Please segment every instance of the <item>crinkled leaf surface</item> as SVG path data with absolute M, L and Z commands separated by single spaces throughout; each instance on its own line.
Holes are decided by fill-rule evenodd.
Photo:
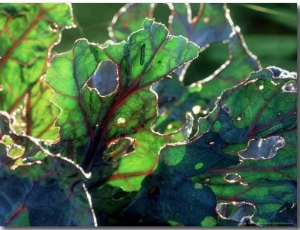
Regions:
M 211 44 L 219 42 L 228 42 L 229 54 L 228 60 L 210 76 L 187 88 L 180 86 L 180 83 L 176 83 L 177 90 L 167 85 L 173 83 L 177 80 L 164 79 L 156 84 L 155 89 L 159 96 L 160 118 L 155 122 L 156 130 L 165 133 L 172 131 L 181 126 L 185 123 L 185 114 L 187 111 L 192 112 L 195 117 L 203 116 L 213 109 L 215 101 L 220 94 L 226 89 L 234 86 L 247 78 L 249 72 L 258 70 L 260 65 L 255 56 L 250 53 L 238 28 L 234 28 L 229 12 L 225 4 L 199 4 L 199 9 L 196 16 L 192 19 L 190 5 L 181 3 L 177 4 L 168 4 L 171 10 L 171 14 L 170 23 L 168 28 L 171 34 L 178 35 L 183 35 L 201 47 L 202 52 Z M 110 27 L 110 34 L 113 40 L 118 41 L 129 34 L 135 26 L 135 21 L 141 20 L 144 15 L 151 17 L 156 5 L 143 3 L 139 4 L 126 4 L 115 16 Z M 182 69 L 178 69 L 177 74 L 180 75 Z M 194 108 L 196 112 L 191 111 L 194 106 Z M 196 63 L 200 65 L 203 63 Z M 168 124 L 170 128 L 167 129 Z
M 197 57 L 199 50 L 197 46 L 181 36 L 171 36 L 163 25 L 146 18 L 143 24 L 143 28 L 130 35 L 127 41 L 102 47 L 90 44 L 84 39 L 77 41 L 72 51 L 58 55 L 53 59 L 45 80 L 55 91 L 52 101 L 60 108 L 61 112 L 57 120 L 57 124 L 60 128 L 60 142 L 51 148 L 53 152 L 57 148 L 61 154 L 70 158 L 80 165 L 87 171 L 94 170 L 93 175 L 100 177 L 108 177 L 111 171 L 99 172 L 106 169 L 117 168 L 116 172 L 108 180 L 115 186 L 119 186 L 129 191 L 139 189 L 140 183 L 144 176 L 152 172 L 157 164 L 159 149 L 165 144 L 169 142 L 169 137 L 152 132 L 151 124 L 157 115 L 156 95 L 150 88 L 153 83 L 161 79 L 187 61 Z M 116 69 L 118 86 L 113 92 L 105 96 L 100 95 L 101 85 L 98 89 L 89 87 L 91 79 L 98 65 L 105 60 L 113 63 Z M 123 149 L 120 138 L 129 137 L 135 141 L 129 143 L 125 152 L 123 151 L 116 164 L 111 165 L 103 160 L 105 150 L 112 144 L 120 145 L 120 150 Z
M 27 136 L 19 136 L 12 130 L 8 133 L 13 133 L 10 143 L 7 141 L 10 137 L 6 133 L 10 128 L 9 124 L 11 119 L 7 113 L 1 113 L 0 118 L 0 128 L 1 132 L 0 141 L 0 185 L 1 189 L 0 194 L 0 226 L 94 226 L 97 224 L 95 218 L 89 199 L 89 195 L 86 190 L 84 184 L 85 176 L 78 166 L 67 160 L 53 155 L 44 151 L 37 141 L 32 138 L 28 137 L 27 140 L 19 143 L 14 143 L 14 140 L 25 140 Z M 36 154 L 32 156 L 34 149 Z
M 296 115 L 297 111 L 296 106 L 297 97 L 295 87 L 289 87 L 288 92 L 286 84 L 296 80 L 296 75 L 275 67 L 271 67 L 252 74 L 246 82 L 223 93 L 214 111 L 210 114 L 213 118 L 202 118 L 199 125 L 207 128 L 200 137 L 185 145 L 180 146 L 168 146 L 161 151 L 157 169 L 143 181 L 142 188 L 128 208 L 127 212 L 138 217 L 138 221 L 143 221 L 150 218 L 176 221 L 184 225 L 203 225 L 207 222 L 200 223 L 193 220 L 194 215 L 199 215 L 197 221 L 210 217 L 216 218 L 216 213 L 210 213 L 211 207 L 216 208 L 213 199 L 207 198 L 208 194 L 216 194 L 219 205 L 218 206 L 219 214 L 225 209 L 232 214 L 224 214 L 223 218 L 236 221 L 243 226 L 247 222 L 244 216 L 250 216 L 250 223 L 254 222 L 259 225 L 265 225 L 275 218 L 282 207 L 287 203 L 297 203 L 296 136 Z M 258 156 L 254 155 L 251 159 L 245 159 L 240 156 L 241 151 L 247 151 L 247 142 L 255 141 L 258 148 L 262 148 L 262 155 L 269 149 L 271 154 L 267 156 Z M 177 192 L 181 187 L 187 180 L 195 186 L 188 188 L 183 200 Z M 208 188 L 213 190 L 199 193 L 200 200 L 195 201 L 195 196 L 191 196 L 193 189 L 202 188 Z M 199 203 L 199 210 L 184 206 Z M 271 138 L 274 134 L 282 136 L 282 138 Z M 180 206 L 180 211 L 177 205 L 182 202 L 186 202 Z M 171 212 L 180 214 L 170 216 Z M 203 203 L 203 196 L 208 203 Z M 201 213 L 202 209 L 206 210 L 205 214 Z M 209 223 L 216 224 L 216 220 Z M 241 205 L 236 209 L 238 203 Z
M 189 86 L 185 86 L 175 77 L 172 79 L 167 78 L 158 83 L 153 87 L 159 96 L 159 101 L 160 115 L 155 124 L 155 129 L 163 133 L 171 131 L 182 125 L 185 121 L 185 113 L 188 111 L 192 113 L 194 117 L 198 118 L 204 116 L 215 107 L 214 105 L 217 98 L 223 91 L 240 83 L 247 78 L 249 72 L 258 70 L 260 65 L 254 56 L 248 50 L 241 34 L 236 27 L 236 33 L 232 34 L 229 41 L 229 49 L 230 53 L 229 60 L 211 76 L 201 81 L 195 83 Z M 172 87 L 168 87 L 171 83 Z M 194 123 L 195 128 L 197 124 Z
M 214 117 L 223 117 L 218 121 L 214 120 L 211 125 L 207 125 L 204 120 L 200 120 L 200 126 L 203 126 L 202 132 L 209 127 L 216 132 L 220 132 L 227 143 L 222 150 L 234 156 L 239 156 L 241 164 L 224 169 L 214 170 L 198 177 L 196 181 L 201 182 L 205 181 L 211 187 L 218 197 L 218 202 L 226 203 L 246 201 L 255 205 L 256 211 L 251 219 L 259 225 L 267 225 L 275 218 L 281 208 L 287 203 L 297 203 L 297 152 L 296 148 L 297 138 L 297 90 L 294 85 L 287 90 L 286 86 L 296 82 L 297 75 L 275 67 L 270 67 L 251 74 L 247 81 L 237 87 L 225 91 L 222 95 L 215 113 L 210 114 Z M 237 127 L 236 131 L 231 129 Z
M 226 154 L 221 151 L 221 147 L 224 142 L 220 137 L 218 133 L 210 132 L 198 139 L 185 145 L 173 146 L 168 146 L 161 151 L 158 166 L 154 173 L 146 177 L 142 183 L 142 187 L 138 194 L 126 210 L 128 224 L 133 224 L 129 221 L 138 221 L 142 222 L 151 220 L 160 219 L 170 221 L 174 221 L 186 226 L 213 226 L 217 224 L 217 215 L 215 211 L 216 203 L 216 199 L 215 195 L 211 189 L 203 183 L 195 183 L 190 179 L 194 176 L 205 173 L 210 170 L 225 167 L 239 163 L 238 158 Z
M 229 12 L 224 4 L 212 4 L 206 3 L 199 4 L 199 9 L 197 14 L 193 19 L 191 13 L 190 4 L 178 3 L 173 4 L 169 3 L 168 6 L 170 8 L 171 12 L 169 19 L 169 24 L 168 29 L 171 34 L 184 36 L 195 43 L 200 46 L 202 52 L 212 43 L 228 41 L 230 35 L 233 30 L 233 24 L 230 17 Z M 137 22 L 141 21 L 143 17 L 148 17 L 153 18 L 154 11 L 157 4 L 141 3 L 136 4 L 127 4 L 117 13 L 113 19 L 109 28 L 111 38 L 115 41 L 119 41 L 124 39 L 137 28 Z M 176 71 L 182 80 L 189 63 L 187 63 Z
M 49 140 L 55 140 L 58 136 L 57 130 L 54 126 L 54 120 L 57 115 L 57 109 L 49 100 L 49 90 L 39 78 L 46 72 L 48 58 L 50 58 L 50 49 L 55 43 L 59 41 L 61 32 L 65 28 L 73 26 L 72 19 L 72 13 L 69 4 L 0 4 L 0 42 L 1 46 L 0 53 L 0 109 L 12 113 L 17 113 L 19 118 L 15 125 L 17 130 L 33 136 Z M 21 124 L 26 123 L 26 128 Z

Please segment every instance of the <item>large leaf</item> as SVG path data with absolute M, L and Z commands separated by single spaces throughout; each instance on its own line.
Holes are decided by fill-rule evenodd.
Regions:
M 136 216 L 138 221 L 153 219 L 171 220 L 186 225 L 203 225 L 208 223 L 198 221 L 207 218 L 211 220 L 210 224 L 216 224 L 216 217 L 215 208 L 220 216 L 226 219 L 236 221 L 241 224 L 253 221 L 260 225 L 265 225 L 275 218 L 282 207 L 287 203 L 296 203 L 297 179 L 296 161 L 297 157 L 296 146 L 296 112 L 296 74 L 273 67 L 254 73 L 243 84 L 225 91 L 220 98 L 214 111 L 206 118 L 200 119 L 200 131 L 203 131 L 201 136 L 186 145 L 178 146 L 168 146 L 161 151 L 159 165 L 152 175 L 147 176 L 142 184 L 142 188 L 127 210 L 130 216 Z M 216 194 L 219 204 L 215 207 L 213 198 L 208 198 L 209 194 Z M 204 189 L 193 197 L 197 186 Z M 185 191 L 181 190 L 181 186 L 185 186 Z M 244 217 L 251 218 L 247 222 Z M 179 209 L 176 204 L 181 204 Z M 202 213 L 203 208 L 206 212 Z M 196 220 L 192 219 L 197 216 Z
M 156 95 L 150 88 L 153 83 L 163 78 L 182 64 L 196 57 L 199 51 L 198 47 L 181 36 L 171 36 L 163 25 L 146 18 L 143 24 L 143 29 L 137 31 L 130 35 L 127 41 L 102 47 L 90 44 L 85 40 L 78 40 L 72 51 L 56 56 L 52 61 L 45 80 L 55 91 L 52 101 L 60 108 L 61 112 L 57 120 L 57 124 L 60 128 L 60 142 L 51 147 L 52 151 L 58 150 L 62 155 L 70 158 L 80 165 L 87 171 L 94 170 L 93 174 L 98 182 L 111 175 L 111 168 L 118 169 L 109 179 L 114 186 L 120 186 L 127 190 L 139 190 L 141 180 L 148 174 L 152 172 L 156 166 L 158 158 L 157 153 L 162 146 L 170 141 L 170 137 L 160 135 L 151 131 L 151 124 L 157 115 Z M 95 84 L 97 77 L 93 77 L 94 72 L 101 73 L 100 68 L 104 68 L 112 73 L 117 73 L 117 86 L 113 80 L 113 87 L 107 89 L 100 86 L 96 89 L 88 86 Z M 114 65 L 102 65 L 103 61 L 109 61 Z M 105 159 L 107 158 L 116 161 L 113 165 Z M 129 137 L 131 141 L 123 141 L 124 137 Z M 106 96 L 100 94 L 104 91 Z M 99 73 L 98 77 L 104 76 Z
M 297 189 L 297 171 L 296 169 L 297 153 L 296 149 L 297 137 L 296 131 L 297 127 L 297 94 L 296 81 L 297 75 L 275 67 L 269 67 L 258 72 L 251 74 L 250 78 L 244 83 L 223 93 L 219 102 L 219 111 L 228 111 L 223 122 L 215 122 L 211 123 L 212 129 L 223 133 L 223 138 L 235 145 L 227 145 L 223 150 L 235 156 L 239 156 L 241 163 L 236 166 L 225 169 L 213 170 L 209 173 L 199 176 L 197 181 L 208 181 L 207 183 L 217 195 L 220 209 L 224 206 L 236 202 L 247 202 L 256 206 L 255 210 L 247 213 L 247 216 L 253 217 L 252 220 L 260 225 L 264 225 L 268 224 L 275 218 L 281 207 L 288 203 L 296 203 L 297 199 L 296 193 Z M 242 133 L 231 131 L 233 127 L 248 127 L 247 138 L 242 141 L 239 140 Z M 209 127 L 204 121 L 200 121 L 200 126 L 203 126 L 202 132 Z M 228 219 L 232 218 L 228 213 L 222 216 Z M 241 221 L 243 216 L 239 215 L 235 221 Z M 220 108 L 223 104 L 223 109 Z
M 194 82 L 197 77 L 190 74 L 190 69 L 197 71 L 201 71 L 200 65 L 206 64 L 195 60 L 186 73 L 182 68 L 175 70 L 181 82 L 185 73 L 184 81 L 189 83 L 195 83 L 187 88 L 183 86 L 175 79 L 165 79 L 155 84 L 155 90 L 159 96 L 160 117 L 155 123 L 155 130 L 164 133 L 172 132 L 185 123 L 185 118 L 186 112 L 192 112 L 194 117 L 204 116 L 213 109 L 215 101 L 220 94 L 226 89 L 234 86 L 247 78 L 249 72 L 258 70 L 260 65 L 257 59 L 248 49 L 239 28 L 234 26 L 227 8 L 225 4 L 199 4 L 196 16 L 192 18 L 190 4 L 167 4 L 171 10 L 168 28 L 171 34 L 178 35 L 183 35 L 200 46 L 202 52 L 212 44 L 220 42 L 228 42 L 229 54 L 227 61 L 211 75 L 198 82 Z M 158 5 L 141 3 L 142 4 L 127 4 L 116 14 L 109 28 L 111 39 L 118 41 L 126 36 L 134 29 L 136 29 L 136 21 L 140 21 L 145 14 L 152 18 Z M 176 84 L 176 87 L 168 87 L 168 84 Z M 194 128 L 196 126 L 194 121 Z
M 46 72 L 47 66 L 47 62 L 50 57 L 50 50 L 54 44 L 58 42 L 63 29 L 73 26 L 72 19 L 72 13 L 69 4 L 0 4 L 0 42 L 1 46 L 0 53 L 0 84 L 1 88 L 0 93 L 0 109 L 12 113 L 17 114 L 19 118 L 15 125 L 17 131 L 45 139 L 50 140 L 55 140 L 58 135 L 57 128 L 54 127 L 54 121 L 57 115 L 57 109 L 49 102 L 49 90 L 39 78 Z M 37 98 L 41 99 L 37 103 Z M 42 111 L 47 112 L 42 115 Z
M 84 183 L 86 176 L 80 168 L 68 160 L 60 157 L 54 156 L 46 151 L 40 146 L 38 141 L 30 137 L 17 135 L 11 130 L 10 117 L 7 113 L 0 113 L 0 120 L 0 185 L 1 189 L 0 194 L 0 226 L 7 226 L 94 226 L 97 224 L 95 218 Z

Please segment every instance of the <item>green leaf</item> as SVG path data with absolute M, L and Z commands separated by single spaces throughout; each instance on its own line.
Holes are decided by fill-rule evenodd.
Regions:
M 12 141 L 16 140 L 20 143 L 7 144 L 1 140 L 4 136 L 1 131 L 0 148 L 0 225 L 5 226 L 96 226 L 95 217 L 89 201 L 89 196 L 84 185 L 84 181 L 87 177 L 79 167 L 69 160 L 60 157 L 54 156 L 43 149 L 39 143 L 32 137 L 19 136 L 12 129 L 8 132 Z M 7 113 L 1 113 L 0 120 L 0 130 L 5 132 L 10 128 L 9 123 L 11 119 Z M 22 149 L 22 154 L 12 154 L 18 149 Z
M 191 16 L 190 4 L 178 3 L 173 4 L 167 4 L 171 11 L 168 28 L 170 34 L 184 36 L 196 44 L 204 51 L 211 43 L 224 42 L 229 40 L 231 32 L 233 31 L 233 24 L 230 18 L 229 12 L 224 4 L 199 4 L 198 14 L 193 19 Z M 136 23 L 142 20 L 142 18 L 146 16 L 152 18 L 157 4 L 141 3 L 136 4 L 126 4 L 114 17 L 109 28 L 111 38 L 115 41 L 119 41 L 126 38 L 130 33 L 137 29 Z M 182 80 L 185 72 L 189 65 L 189 63 L 187 63 L 176 71 Z
M 155 122 L 155 130 L 156 130 L 162 133 L 167 133 L 181 126 L 185 121 L 185 114 L 188 110 L 196 118 L 203 117 L 215 107 L 215 102 L 220 94 L 227 89 L 233 87 L 246 79 L 249 73 L 259 69 L 260 65 L 255 56 L 250 53 L 238 28 L 236 28 L 234 36 L 233 34 L 229 41 L 229 58 L 227 62 L 210 76 L 189 86 L 185 86 L 175 76 L 171 79 L 167 78 L 155 84 L 153 88 L 159 94 L 159 101 L 160 115 Z M 199 119 L 195 119 L 194 128 L 197 127 L 196 121 Z M 172 87 L 168 87 L 168 85 L 172 85 Z M 193 67 L 193 62 L 190 67 Z
M 231 21 L 229 14 L 224 4 L 199 4 L 198 14 L 193 18 L 191 18 L 191 13 L 190 4 L 178 3 L 168 4 L 172 16 L 169 21 L 169 26 L 168 28 L 171 34 L 176 35 L 181 35 L 186 37 L 200 46 L 203 51 L 209 44 L 222 41 L 227 40 L 232 30 Z M 153 12 L 158 4 L 141 3 L 136 4 L 127 4 L 117 13 L 115 15 L 109 28 L 111 38 L 115 41 L 121 41 L 125 39 L 133 32 L 139 28 L 139 23 L 141 23 L 145 17 L 153 18 Z
M 146 221 L 150 219 L 158 219 L 175 221 L 185 225 L 201 225 L 193 219 L 196 215 L 198 221 L 211 217 L 216 219 L 216 215 L 211 215 L 210 210 L 215 207 L 213 200 L 207 199 L 207 203 L 200 202 L 199 209 L 188 208 L 182 205 L 179 211 L 175 204 L 183 202 L 190 205 L 195 203 L 194 197 L 189 197 L 194 191 L 191 186 L 187 186 L 187 182 L 202 187 L 210 187 L 212 191 L 199 194 L 202 199 L 210 194 L 216 194 L 218 201 L 217 212 L 223 218 L 236 221 L 241 225 L 254 224 L 265 225 L 275 218 L 281 207 L 286 203 L 296 203 L 296 140 L 296 104 L 297 98 L 295 85 L 289 83 L 296 79 L 296 74 L 272 67 L 252 74 L 243 84 L 225 91 L 220 98 L 214 111 L 206 118 L 200 119 L 200 126 L 204 126 L 206 130 L 202 135 L 193 141 L 183 145 L 168 146 L 161 151 L 158 166 L 154 173 L 146 177 L 139 192 L 128 208 L 129 216 L 136 216 L 138 221 Z M 252 155 L 252 147 L 246 144 L 255 141 L 260 153 L 259 157 Z M 282 138 L 271 137 L 271 140 L 266 137 L 279 134 Z M 187 194 L 181 190 L 182 183 L 186 188 Z M 184 199 L 180 194 L 185 194 Z M 202 213 L 203 208 L 206 212 Z
M 176 3 L 172 4 L 173 10 L 172 18 L 170 22 L 170 33 L 176 35 L 180 34 L 185 36 L 189 39 L 194 42 L 201 47 L 202 52 L 209 44 L 223 41 L 228 40 L 229 36 L 232 31 L 231 21 L 228 10 L 226 8 L 225 4 L 213 4 L 207 3 L 203 4 L 199 4 L 199 8 L 196 16 L 192 19 L 190 4 Z
M 146 3 L 140 3 L 138 4 L 127 4 L 119 10 L 119 11 L 114 17 L 109 27 L 108 28 L 109 32 L 109 36 L 116 42 L 119 42 L 127 39 L 128 36 L 133 32 L 141 28 L 140 27 L 146 17 L 150 18 L 154 18 L 151 15 L 150 11 L 153 7 L 153 5 Z
M 16 131 L 21 132 L 48 140 L 55 140 L 57 137 L 57 130 L 54 126 L 54 121 L 57 110 L 49 101 L 49 91 L 39 79 L 46 72 L 47 62 L 50 57 L 50 50 L 54 44 L 58 42 L 63 29 L 73 26 L 71 9 L 69 4 L 1 4 L 0 9 L 0 41 L 1 45 L 0 58 L 0 90 L 0 109 L 7 111 L 11 114 L 15 112 L 18 117 L 16 124 Z M 41 115 L 41 111 L 47 112 L 44 117 L 35 115 Z M 22 127 L 22 123 L 27 124 L 26 128 Z M 38 98 L 42 100 L 36 103 Z
M 297 91 L 295 83 L 297 77 L 296 73 L 292 73 L 275 67 L 271 67 L 251 74 L 247 81 L 237 87 L 225 91 L 222 95 L 215 113 L 210 114 L 211 117 L 220 117 L 225 110 L 227 114 L 223 119 L 227 118 L 230 123 L 231 128 L 236 127 L 236 131 L 249 126 L 246 138 L 239 139 L 239 135 L 232 135 L 232 132 L 223 132 L 223 139 L 230 139 L 236 141 L 235 145 L 230 144 L 223 147 L 223 151 L 235 156 L 239 156 L 241 164 L 227 168 L 212 171 L 197 177 L 196 181 L 200 183 L 209 179 L 207 183 L 217 195 L 219 203 L 231 204 L 235 202 L 239 202 L 244 201 L 252 204 L 256 207 L 256 211 L 252 219 L 256 224 L 263 226 L 269 224 L 275 217 L 283 205 L 287 203 L 296 203 L 297 174 L 296 165 L 297 154 L 296 150 L 297 136 L 296 132 L 297 126 L 296 118 L 297 116 Z M 222 122 L 218 119 L 211 122 L 211 130 L 218 132 L 224 131 Z M 199 124 L 203 126 L 203 131 L 209 127 L 202 119 Z M 239 216 L 238 222 L 242 220 L 243 216 Z
M 152 132 L 151 125 L 157 114 L 156 94 L 150 88 L 153 83 L 165 77 L 179 66 L 197 56 L 199 51 L 198 47 L 181 36 L 171 36 L 163 25 L 146 18 L 143 24 L 143 28 L 131 34 L 127 41 L 102 47 L 90 44 L 85 40 L 78 40 L 72 51 L 56 56 L 52 61 L 45 80 L 55 91 L 52 101 L 60 108 L 61 112 L 57 120 L 57 124 L 60 128 L 60 142 L 52 146 L 51 150 L 59 149 L 59 153 L 70 158 L 80 165 L 87 171 L 94 170 L 92 174 L 99 179 L 94 181 L 101 181 L 109 176 L 110 167 L 97 167 L 108 163 L 103 161 L 103 155 L 106 149 L 116 142 L 121 145 L 120 138 L 127 137 L 135 140 L 131 151 L 123 155 L 118 163 L 117 171 L 109 179 L 114 186 L 120 186 L 128 191 L 139 189 L 141 180 L 148 174 L 152 172 L 156 166 L 158 157 L 157 153 L 162 146 L 169 142 L 169 137 Z M 113 91 L 115 84 L 107 91 L 106 96 L 99 95 L 99 91 L 104 91 L 103 87 L 98 86 L 99 90 L 88 86 L 96 83 L 93 74 L 103 67 L 111 70 L 112 66 L 100 65 L 104 61 L 113 62 L 117 71 L 117 88 Z M 88 82 L 93 78 L 92 83 Z
M 167 221 L 171 220 L 187 226 L 213 226 L 217 224 L 215 208 L 216 206 L 216 199 L 212 190 L 203 183 L 195 183 L 190 179 L 195 176 L 217 168 L 227 167 L 233 164 L 238 164 L 237 158 L 226 154 L 220 151 L 220 148 L 224 143 L 218 134 L 211 132 L 194 141 L 183 145 L 175 146 L 168 146 L 161 151 L 158 166 L 154 173 L 147 176 L 142 183 L 142 188 L 129 206 L 126 211 L 130 225 L 134 221 L 149 221 L 152 219 L 159 219 Z

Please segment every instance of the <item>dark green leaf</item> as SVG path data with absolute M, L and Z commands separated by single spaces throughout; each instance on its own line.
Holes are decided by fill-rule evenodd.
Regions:
M 288 92 L 284 86 L 289 82 L 296 80 L 297 75 L 275 67 L 270 67 L 254 73 L 253 72 L 246 82 L 234 88 L 225 91 L 222 95 L 219 102 L 217 113 L 212 113 L 210 117 L 221 116 L 222 109 L 221 105 L 226 105 L 227 110 L 233 125 L 239 129 L 249 127 L 247 138 L 238 144 L 223 146 L 223 151 L 235 156 L 239 156 L 241 161 L 239 165 L 233 166 L 225 169 L 213 170 L 209 173 L 204 174 L 198 177 L 196 181 L 200 183 L 209 179 L 207 183 L 213 190 L 216 194 L 219 202 L 231 203 L 244 201 L 255 205 L 256 211 L 253 216 L 252 220 L 259 225 L 268 225 L 278 212 L 283 204 L 296 202 L 297 175 L 296 164 L 296 141 L 297 137 L 296 132 L 297 125 L 296 121 L 297 107 L 297 92 L 295 87 L 290 87 Z M 213 125 L 208 125 L 211 121 L 207 119 L 208 123 L 201 120 L 199 124 L 203 126 L 203 131 L 209 127 L 216 132 L 221 132 L 222 128 L 222 122 L 216 120 L 211 123 Z M 222 134 L 227 136 L 229 132 Z

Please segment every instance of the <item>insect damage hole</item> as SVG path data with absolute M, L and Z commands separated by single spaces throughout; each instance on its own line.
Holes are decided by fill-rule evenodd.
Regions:
M 121 117 L 117 119 L 117 126 L 119 127 L 123 127 L 121 128 L 125 127 L 126 123 L 126 119 Z

